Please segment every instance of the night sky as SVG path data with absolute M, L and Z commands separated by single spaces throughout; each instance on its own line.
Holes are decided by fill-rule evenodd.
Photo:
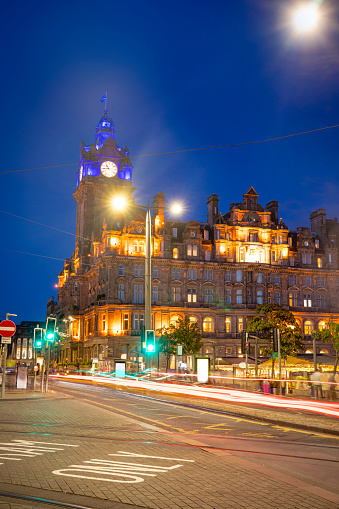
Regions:
M 291 22 L 291 11 L 301 2 L 277 0 L 201 1 L 197 0 L 98 2 L 89 1 L 27 2 L 15 1 L 3 3 L 0 22 L 1 54 L 1 210 L 72 233 L 67 234 L 0 212 L 2 273 L 0 318 L 4 320 L 6 312 L 18 314 L 17 323 L 23 320 L 43 320 L 46 315 L 46 300 L 56 292 L 54 287 L 64 259 L 73 253 L 75 237 L 75 201 L 73 197 L 81 141 L 94 144 L 95 128 L 104 111 L 100 99 L 107 89 L 109 115 L 113 117 L 118 145 L 129 148 L 133 156 L 262 140 L 339 124 L 339 3 L 334 0 L 319 2 L 322 21 L 318 29 L 306 34 L 297 33 Z M 275 198 L 280 203 L 279 214 L 290 229 L 309 225 L 309 213 L 323 206 L 331 218 L 339 215 L 338 196 L 338 127 L 272 142 L 132 159 L 136 203 L 143 203 L 162 190 L 168 199 L 182 201 L 186 208 L 182 219 L 206 220 L 206 198 L 213 193 L 219 194 L 221 212 L 226 213 L 231 202 L 239 202 L 249 187 L 254 186 L 262 205 Z M 19 170 L 54 166 L 60 167 L 30 171 Z

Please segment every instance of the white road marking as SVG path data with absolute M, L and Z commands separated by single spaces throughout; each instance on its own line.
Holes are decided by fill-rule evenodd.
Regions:
M 83 460 L 84 465 L 70 465 L 69 468 L 56 470 L 51 473 L 58 475 L 110 482 L 127 483 L 136 483 L 143 482 L 145 476 L 154 477 L 161 473 L 167 473 L 172 470 L 182 467 L 184 465 L 178 464 L 170 466 L 162 465 L 157 465 L 109 460 L 99 459 Z M 175 461 L 185 461 L 194 462 L 194 460 L 189 460 L 185 459 L 181 460 L 176 458 L 164 457 L 145 455 L 123 451 L 119 451 L 116 453 L 109 454 L 109 456 L 122 456 L 128 458 L 148 458 Z M 116 479 L 115 477 L 124 478 L 126 479 Z M 106 477 L 102 477 L 103 473 Z

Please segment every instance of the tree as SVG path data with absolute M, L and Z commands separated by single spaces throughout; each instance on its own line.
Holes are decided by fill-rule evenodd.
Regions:
M 261 339 L 267 342 L 268 346 L 262 350 L 265 355 L 270 355 L 274 353 L 272 346 L 273 336 L 273 329 L 277 327 L 280 331 L 280 348 L 281 358 L 286 359 L 288 355 L 296 355 L 298 351 L 304 349 L 304 345 L 300 328 L 292 312 L 285 310 L 280 304 L 265 304 L 257 306 L 256 310 L 257 315 L 248 323 L 248 332 L 259 332 Z M 272 358 L 272 371 L 274 374 L 274 355 Z
M 167 332 L 169 328 L 164 328 L 164 330 L 160 329 L 157 332 L 161 333 L 161 337 L 159 339 L 158 343 L 159 351 L 163 353 L 166 359 L 166 372 L 169 368 L 169 362 L 172 355 L 175 355 L 176 351 L 176 347 L 177 343 L 175 339 L 173 339 L 170 332 Z
M 331 343 L 336 351 L 336 357 L 333 372 L 335 373 L 337 369 L 339 356 L 339 324 L 329 320 L 325 328 L 313 332 L 313 336 L 318 340 L 322 341 L 326 343 Z
M 196 322 L 190 322 L 189 318 L 185 317 L 184 319 L 180 318 L 176 323 L 158 330 L 157 332 L 163 336 L 164 340 L 164 349 L 166 344 L 166 348 L 169 352 L 171 343 L 174 347 L 179 344 L 183 346 L 183 353 L 186 355 L 194 355 L 199 352 L 203 345 L 202 338 L 198 326 Z M 168 353 L 168 360 L 175 352 L 171 353 Z M 165 353 L 166 354 L 164 350 L 160 350 Z

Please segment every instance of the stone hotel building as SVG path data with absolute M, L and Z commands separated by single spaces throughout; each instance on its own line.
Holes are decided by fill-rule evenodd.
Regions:
M 219 211 L 217 194 L 207 197 L 207 221 L 203 222 L 195 220 L 183 221 L 164 217 L 165 195 L 161 191 L 153 197 L 152 234 L 152 320 L 154 330 L 185 316 L 198 323 L 204 342 L 203 354 L 211 352 L 214 343 L 217 357 L 238 356 L 240 344 L 239 334 L 253 315 L 258 304 L 277 303 L 294 313 L 302 329 L 307 351 L 312 352 L 311 331 L 324 325 L 327 320 L 339 320 L 338 292 L 339 286 L 339 226 L 336 219 L 328 219 L 323 208 L 310 214 L 310 226 L 291 231 L 279 216 L 278 202 L 273 200 L 265 205 L 260 204 L 255 189 L 250 187 L 239 202 L 233 202 L 226 213 Z M 65 262 L 59 277 L 58 302 L 50 298 L 46 312 L 55 314 L 67 330 L 61 353 L 63 361 L 88 361 L 94 358 L 125 358 L 135 362 L 142 362 L 140 331 L 144 318 L 145 211 L 133 207 L 132 167 L 128 150 L 117 145 L 113 123 L 106 111 L 96 127 L 95 143 L 87 146 L 82 141 L 75 199 L 77 206 L 75 251 Z M 116 196 L 124 196 L 131 205 L 124 213 L 114 211 L 111 200 Z M 318 353 L 324 351 L 324 345 L 318 345 Z M 326 344 L 326 353 L 332 349 Z

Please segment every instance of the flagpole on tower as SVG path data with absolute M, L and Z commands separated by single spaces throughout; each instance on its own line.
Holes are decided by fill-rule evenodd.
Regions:
M 100 103 L 105 102 L 104 113 L 107 114 L 107 90 L 104 95 L 101 99 L 100 101 L 102 102 Z

